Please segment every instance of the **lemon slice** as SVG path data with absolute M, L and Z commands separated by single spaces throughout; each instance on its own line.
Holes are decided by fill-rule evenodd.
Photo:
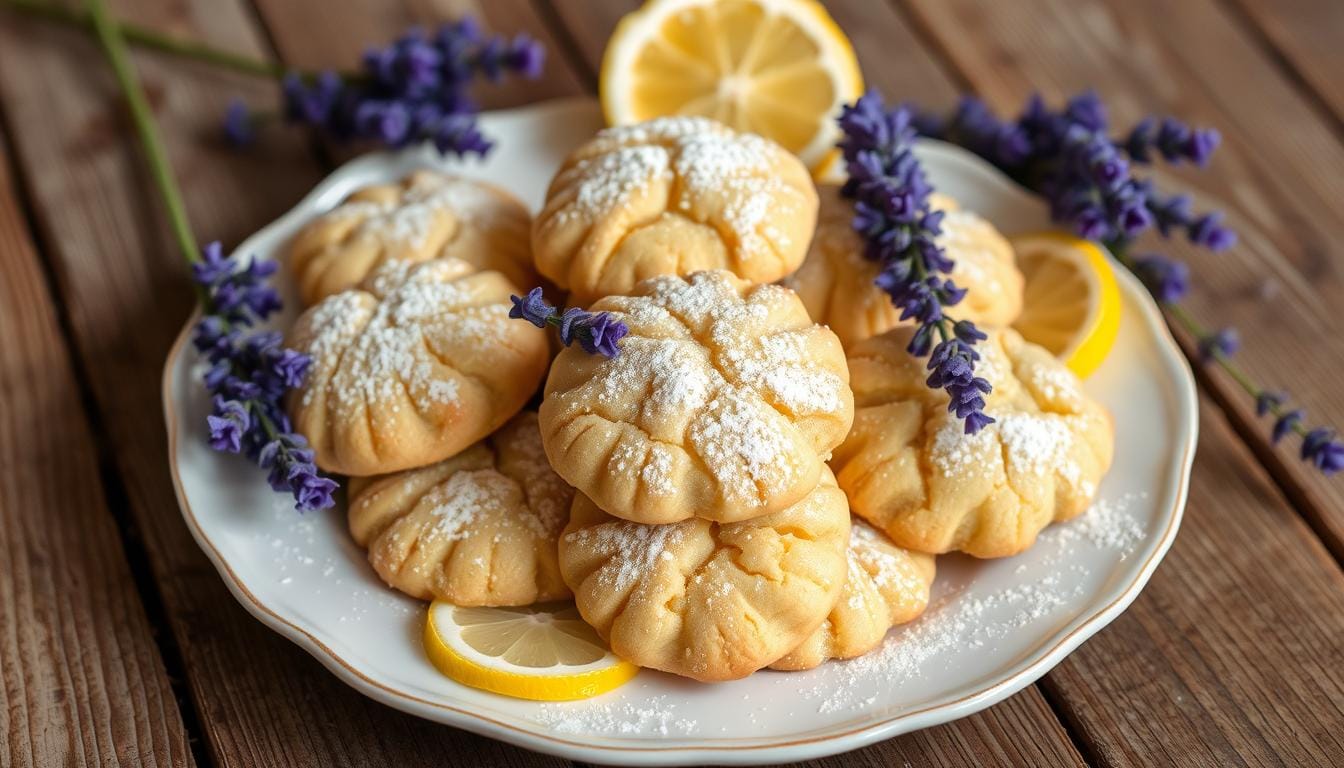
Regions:
M 556 701 L 588 698 L 611 690 L 632 679 L 639 667 L 612 654 L 593 629 L 582 620 L 572 603 L 557 603 L 505 608 L 462 607 L 436 600 L 428 610 L 424 639 L 428 657 L 442 673 L 462 684 L 517 698 L 546 701 Z
M 840 132 L 834 121 L 842 105 L 860 97 L 863 87 L 858 63 L 849 40 L 816 0 L 651 0 L 622 19 L 608 42 L 599 77 L 601 103 L 608 122 L 618 126 L 670 115 L 694 115 L 710 117 L 740 130 L 766 135 L 796 154 L 818 174 L 835 159 L 834 146 Z
M 1095 244 L 1066 234 L 1048 232 L 1011 237 L 1019 268 L 1025 276 L 1023 311 L 1014 326 L 1026 339 L 1051 351 L 1078 376 L 1087 377 L 1104 361 L 1116 339 L 1121 311 L 1120 296 L 1110 262 Z

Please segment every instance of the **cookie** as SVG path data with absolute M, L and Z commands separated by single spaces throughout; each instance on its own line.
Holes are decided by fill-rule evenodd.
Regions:
M 683 275 L 705 269 L 725 269 L 750 282 L 773 282 L 794 271 L 803 260 L 816 222 L 817 195 L 808 170 L 797 158 L 774 142 L 753 134 L 740 134 L 718 122 L 698 117 L 668 117 L 634 125 L 606 129 L 571 154 L 550 184 L 545 205 L 533 225 L 532 244 L 537 269 L 562 289 L 571 291 L 579 303 L 586 304 L 602 296 L 629 293 L 640 280 L 659 275 Z
M 1011 328 L 995 331 L 975 347 L 981 356 L 975 371 L 993 386 L 983 410 L 997 421 L 972 435 L 965 434 L 963 422 L 947 411 L 947 393 L 927 387 L 925 363 L 905 351 L 913 330 L 903 326 L 860 343 L 850 350 L 849 362 L 856 401 L 854 427 L 844 444 L 835 451 L 831 464 L 856 513 L 888 534 L 897 546 L 932 554 L 957 550 L 982 558 L 1012 555 L 1029 548 L 1045 525 L 1074 517 L 1088 508 L 1112 459 L 1115 432 L 1108 411 L 1083 393 L 1079 379 L 1044 349 L 1027 342 Z
M 532 263 L 529 241 L 531 218 L 525 206 L 511 194 L 488 183 L 430 171 L 416 171 L 399 182 L 365 187 L 350 195 L 342 204 L 308 224 L 291 243 L 289 264 L 305 306 L 360 284 L 376 268 L 388 260 L 420 262 L 436 258 L 458 258 L 479 268 L 499 271 L 520 288 L 527 289 L 539 282 Z
M 615 359 L 592 355 L 571 347 L 560 353 L 551 369 L 539 415 L 543 442 L 556 472 L 608 513 L 637 523 L 666 523 L 697 516 L 725 523 L 780 511 L 805 497 L 819 482 L 826 455 L 843 440 L 852 420 L 852 401 L 844 355 L 834 333 L 812 322 L 795 294 L 779 286 L 751 284 L 724 271 L 655 278 L 640 284 L 631 296 L 610 296 L 590 308 L 611 313 L 630 328 Z
M 637 664 L 704 681 L 736 680 L 770 664 L 796 647 L 817 629 L 834 605 L 845 583 L 849 516 L 844 496 L 826 471 L 820 484 L 800 501 L 782 511 L 743 522 L 720 524 L 698 517 L 667 525 L 639 524 L 611 517 L 580 493 L 576 496 L 560 546 L 561 569 L 583 618 L 609 643 L 614 653 Z
M 574 493 L 551 469 L 541 448 L 535 412 L 519 413 L 496 433 L 447 460 L 423 467 L 371 478 L 351 478 L 349 485 L 349 529 L 356 543 L 367 548 L 370 563 L 386 584 L 418 599 L 442 600 L 461 606 L 517 606 L 567 598 L 571 595 L 559 572 L 557 545 Z
M 880 264 L 865 255 L 866 241 L 851 227 L 854 214 L 853 202 L 841 196 L 839 186 L 827 185 L 818 189 L 821 201 L 817 231 L 806 259 L 798 271 L 782 282 L 799 294 L 813 319 L 831 328 L 846 347 L 902 324 L 901 311 L 874 282 L 880 271 Z M 944 211 L 941 234 L 936 242 L 956 264 L 950 277 L 955 284 L 968 291 L 960 302 L 947 310 L 950 316 L 989 327 L 1007 326 L 1022 312 L 1024 278 L 1016 266 L 1013 248 L 992 224 L 972 212 L 961 210 L 953 199 L 940 195 L 931 196 L 932 208 Z
M 853 520 L 847 555 L 847 572 L 846 583 L 835 605 L 821 626 L 789 654 L 770 665 L 772 669 L 790 671 L 811 669 L 830 659 L 846 659 L 866 654 L 881 644 L 890 628 L 913 620 L 923 613 L 928 604 L 935 573 L 935 559 L 932 555 L 913 552 L 897 547 L 883 534 L 861 520 Z
M 289 334 L 289 346 L 313 358 L 305 383 L 289 396 L 289 410 L 294 427 L 308 439 L 320 468 L 337 474 L 374 475 L 422 466 L 453 456 L 492 432 L 521 409 L 538 387 L 550 359 L 545 331 L 509 318 L 510 296 L 520 290 L 497 271 L 479 271 L 462 260 L 446 259 L 414 264 L 399 261 L 383 263 L 360 287 L 328 297 L 302 314 Z

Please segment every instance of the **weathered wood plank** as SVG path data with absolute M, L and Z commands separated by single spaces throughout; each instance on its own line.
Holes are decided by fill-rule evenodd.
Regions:
M 1320 99 L 1339 124 L 1344 124 L 1344 49 L 1344 4 L 1331 0 L 1230 0 L 1243 13 L 1245 17 L 1274 49 L 1276 55 L 1283 59 Z
M 1287 503 L 1234 434 L 1222 413 L 1207 404 L 1202 410 L 1201 438 L 1186 517 L 1174 546 L 1141 597 L 1113 625 L 1082 646 L 1045 678 L 1044 685 L 1100 763 L 1108 765 L 1241 764 L 1336 765 L 1344 764 L 1344 735 L 1337 726 L 1344 721 L 1344 575 L 1327 551 Z
M 0 726 L 0 763 L 7 765 L 128 765 L 179 766 L 193 764 L 186 730 L 124 554 L 116 526 L 101 487 L 94 447 L 37 254 L 16 201 L 7 155 L 0 144 L 0 328 L 0 474 Z
M 1076 763 L 1080 760 L 1067 735 L 1035 686 L 978 716 L 892 740 L 855 753 L 817 762 L 813 765 L 891 764 L 900 761 L 921 765 L 1012 764 L 1036 765 Z M 860 0 L 827 3 L 829 10 L 854 43 L 869 84 L 890 95 L 912 98 L 940 107 L 952 105 L 958 91 L 949 75 L 938 67 L 904 23 L 890 8 Z M 605 41 L 622 14 L 640 5 L 632 0 L 596 3 L 588 0 L 557 0 L 551 4 L 574 42 L 589 82 L 599 67 Z
M 295 647 L 255 622 L 236 604 L 183 525 L 169 480 L 158 390 L 162 361 L 192 302 L 184 271 L 169 239 L 160 204 L 96 48 L 77 32 L 17 20 L 0 15 L 0 95 L 45 243 L 49 244 L 81 359 L 109 434 L 108 440 L 159 583 L 212 757 L 222 765 L 441 765 L 447 756 L 467 754 L 483 765 L 551 765 L 559 762 L 395 713 L 360 696 Z M 321 175 L 298 134 L 278 135 L 248 154 L 235 154 L 218 142 L 218 120 L 230 96 L 243 95 L 263 104 L 277 97 L 269 85 L 152 54 L 135 57 L 159 118 L 199 236 L 234 243 L 293 204 Z M 261 39 L 242 3 L 163 2 L 121 6 L 122 18 L 261 55 Z
M 1225 144 L 1207 172 L 1177 172 L 1169 176 L 1200 191 L 1199 208 L 1224 208 L 1243 239 L 1235 249 L 1222 254 L 1197 253 L 1178 243 L 1143 244 L 1189 258 L 1195 286 L 1187 306 L 1209 326 L 1234 325 L 1245 340 L 1238 361 L 1269 387 L 1286 387 L 1309 412 L 1309 422 L 1344 426 L 1344 399 L 1338 395 L 1338 361 L 1344 358 L 1344 320 L 1336 310 L 1344 301 L 1339 245 L 1344 235 L 1344 143 L 1311 102 L 1217 2 L 1203 0 L 1170 3 L 1159 0 L 1031 0 L 1009 4 L 980 0 L 908 0 L 908 5 L 971 85 L 999 110 L 1014 113 L 1032 90 L 1054 100 L 1092 86 L 1104 96 L 1118 125 L 1129 125 L 1148 113 L 1172 114 L 1221 129 Z M 1344 482 L 1322 476 L 1298 459 L 1295 439 L 1276 449 L 1267 444 L 1268 425 L 1255 417 L 1252 403 L 1218 370 L 1209 378 L 1240 428 L 1338 558 L 1344 556 Z

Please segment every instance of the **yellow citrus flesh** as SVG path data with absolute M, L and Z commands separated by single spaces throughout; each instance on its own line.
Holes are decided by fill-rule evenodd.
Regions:
M 465 685 L 512 697 L 543 701 L 559 701 L 589 698 L 614 689 L 635 677 L 639 667 L 612 654 L 590 626 L 583 621 L 571 602 L 505 608 L 461 607 L 437 600 L 429 607 L 424 634 L 425 649 L 431 661 L 443 674 Z
M 766 135 L 795 153 L 817 173 L 834 161 L 834 146 L 839 134 L 835 122 L 841 105 L 855 100 L 864 89 L 858 63 L 848 39 L 816 0 L 651 0 L 621 20 L 608 42 L 599 77 L 601 103 L 609 124 L 630 124 L 668 115 L 696 115 L 710 117 L 740 130 Z
M 1110 262 L 1095 244 L 1063 233 L 1045 232 L 1011 238 L 1019 267 L 1025 276 L 1024 309 L 1014 326 L 1027 340 L 1045 347 L 1062 360 L 1078 376 L 1087 377 L 1099 367 L 1109 353 L 1118 334 L 1121 311 L 1120 294 Z

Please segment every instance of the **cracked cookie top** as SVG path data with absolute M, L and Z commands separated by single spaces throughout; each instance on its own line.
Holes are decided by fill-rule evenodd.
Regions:
M 609 516 L 582 494 L 576 495 L 560 546 L 561 573 L 573 592 L 580 614 L 610 645 L 614 653 L 639 665 L 706 681 L 738 679 L 779 659 L 815 631 L 835 604 L 846 580 L 846 551 L 850 527 L 847 501 L 828 470 L 823 470 L 818 486 L 796 503 L 776 513 L 741 522 L 719 524 L 698 517 L 666 525 L 638 524 Z
M 968 436 L 961 421 L 948 411 L 948 395 L 925 385 L 926 363 L 905 351 L 913 329 L 901 327 L 853 346 L 848 357 L 856 403 L 853 430 L 830 462 L 856 513 L 887 533 L 898 546 L 931 554 L 958 550 L 981 558 L 1013 555 L 1031 546 L 1045 525 L 1073 517 L 1088 508 L 1112 459 L 1115 432 L 1107 410 L 1084 393 L 1079 379 L 1045 349 L 1027 342 L 1012 329 L 995 330 L 974 349 L 981 355 L 975 371 L 993 386 L 983 410 L 997 421 Z
M 349 527 L 355 542 L 367 548 L 370 563 L 385 583 L 415 598 L 444 600 L 460 606 L 514 606 L 567 598 L 571 595 L 560 576 L 556 545 L 574 493 L 551 469 L 542 450 L 535 412 L 523 411 L 496 432 L 452 458 L 428 466 L 371 478 L 352 478 L 349 487 Z
M 349 475 L 374 475 L 420 466 L 451 457 L 492 432 L 522 408 L 545 374 L 550 351 L 544 330 L 509 319 L 510 295 L 520 290 L 497 271 L 481 271 L 459 259 L 440 259 L 417 264 L 399 261 L 385 262 L 358 287 L 326 298 L 300 315 L 289 335 L 289 346 L 313 359 L 303 385 L 290 394 L 289 409 L 294 428 L 307 437 L 322 470 Z
M 627 293 L 641 280 L 658 275 L 683 275 L 706 269 L 726 269 L 752 282 L 774 282 L 796 269 L 805 256 L 816 220 L 817 196 L 809 172 L 797 158 L 776 143 L 754 134 L 740 134 L 715 121 L 698 117 L 669 117 L 605 130 L 571 154 L 550 184 L 545 206 L 533 225 L 532 246 L 538 270 L 558 286 L 573 293 L 575 303 L 586 304 L 601 296 Z
M 418 171 L 395 183 L 379 184 L 357 190 L 336 208 L 312 221 L 297 234 L 290 247 L 290 265 L 303 303 L 308 306 L 330 295 L 353 288 L 389 259 L 420 262 L 436 258 L 459 258 L 479 268 L 497 270 L 522 288 L 537 284 L 529 246 L 531 218 L 525 206 L 510 193 L 485 182 L 428 171 Z
M 800 500 L 817 486 L 828 453 L 843 440 L 852 422 L 853 404 L 843 352 L 833 332 L 812 322 L 795 293 L 775 285 L 754 286 L 722 270 L 656 278 L 641 283 L 631 296 L 611 296 L 591 306 L 592 311 L 610 312 L 630 329 L 616 358 L 604 358 L 570 348 L 561 353 L 552 366 L 539 416 L 543 442 L 556 472 L 612 515 L 640 523 L 665 523 L 697 517 L 728 523 L 776 512 Z

